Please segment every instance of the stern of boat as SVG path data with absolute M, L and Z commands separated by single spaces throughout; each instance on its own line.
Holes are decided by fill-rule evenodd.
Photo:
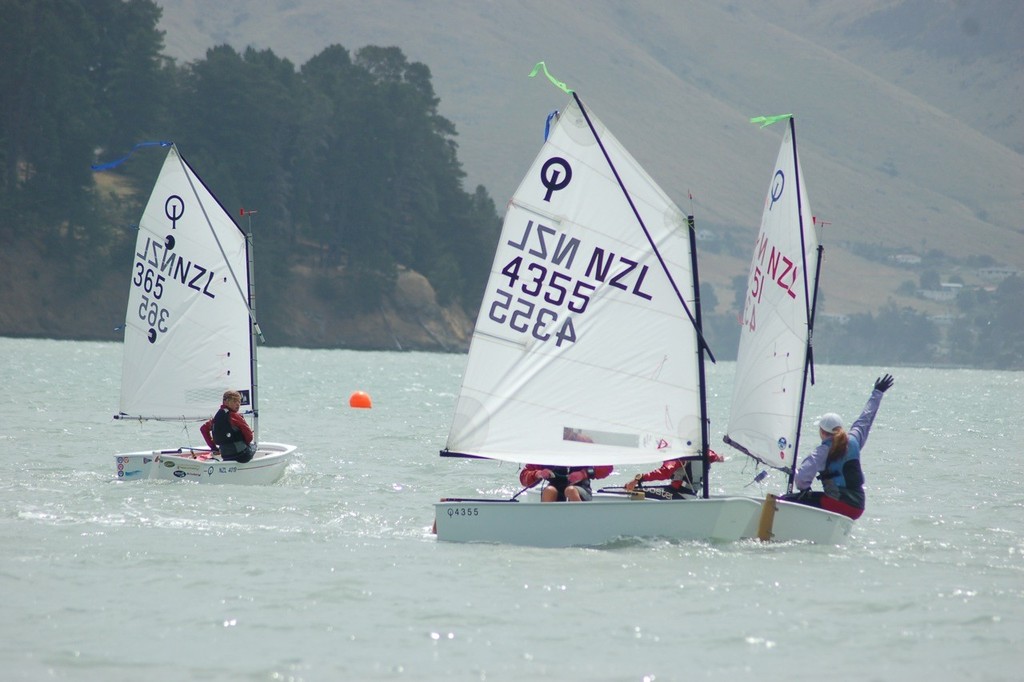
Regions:
M 159 454 L 155 452 L 120 454 L 115 456 L 115 470 L 118 480 L 141 480 L 150 478 Z
M 781 542 L 800 541 L 826 545 L 835 545 L 843 543 L 851 532 L 854 522 L 849 517 L 816 507 L 781 500 L 769 494 L 762 502 L 760 510 L 751 520 L 744 535 L 748 538 L 759 538 L 763 541 Z

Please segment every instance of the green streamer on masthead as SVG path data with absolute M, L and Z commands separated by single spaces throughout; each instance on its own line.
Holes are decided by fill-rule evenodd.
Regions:
M 542 70 L 549 81 L 558 88 L 567 94 L 572 95 L 573 91 L 564 83 L 554 78 L 548 71 L 544 61 L 540 61 L 535 66 L 529 75 L 530 78 L 533 78 Z
M 784 115 L 768 116 L 759 116 L 750 119 L 750 123 L 760 124 L 762 129 L 782 120 L 786 120 L 792 118 L 793 114 L 782 114 Z

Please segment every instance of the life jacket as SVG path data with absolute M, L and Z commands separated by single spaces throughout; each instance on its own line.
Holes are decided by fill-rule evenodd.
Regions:
M 849 438 L 846 453 L 841 457 L 831 462 L 827 462 L 824 470 L 817 475 L 822 482 L 825 495 L 834 499 L 841 500 L 855 507 L 863 509 L 865 504 L 865 498 L 863 490 L 864 480 L 860 464 L 860 444 L 855 438 Z
M 577 471 L 588 471 L 588 467 L 547 467 L 557 477 L 548 483 L 553 486 L 562 493 L 569 484 L 567 478 L 570 473 Z M 576 487 L 583 488 L 590 492 L 591 488 L 590 478 L 587 478 L 577 483 L 573 484 Z
M 239 431 L 235 430 L 231 421 L 231 412 L 227 409 L 222 407 L 213 417 L 212 438 L 223 456 L 232 456 L 247 449 L 247 445 Z

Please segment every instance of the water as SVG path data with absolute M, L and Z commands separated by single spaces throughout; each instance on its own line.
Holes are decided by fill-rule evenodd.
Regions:
M 519 489 L 514 465 L 440 458 L 465 356 L 270 349 L 261 352 L 261 438 L 299 444 L 299 457 L 277 486 L 249 487 L 113 481 L 113 453 L 202 439 L 178 426 L 114 422 L 119 386 L 120 344 L 0 339 L 0 437 L 4 466 L 0 487 L 0 669 L 5 680 L 596 680 L 792 680 L 842 679 L 1019 680 L 1024 659 L 1024 471 L 1019 453 L 1024 374 L 897 368 L 865 452 L 869 509 L 844 547 L 632 541 L 605 548 L 552 550 L 438 543 L 430 533 L 433 502 L 443 495 L 511 495 Z M 849 420 L 858 413 L 880 368 L 819 366 L 808 415 L 835 410 Z M 733 368 L 726 362 L 709 369 L 713 443 L 720 444 Z M 714 468 L 715 492 L 744 492 L 753 472 L 739 455 Z M 375 400 L 372 410 L 348 409 L 348 395 L 363 389 Z

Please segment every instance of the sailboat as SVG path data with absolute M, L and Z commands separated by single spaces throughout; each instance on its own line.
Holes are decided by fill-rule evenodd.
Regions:
M 250 462 L 223 461 L 204 446 L 185 445 L 115 455 L 117 480 L 165 479 L 215 483 L 270 484 L 281 478 L 297 446 L 259 441 L 256 342 L 261 333 L 254 314 L 251 241 L 174 146 L 170 147 L 140 222 L 126 312 L 120 404 L 116 419 L 173 421 L 182 423 L 192 439 L 202 441 L 198 425 L 214 416 L 226 390 L 238 390 L 242 396 L 242 413 L 253 426 L 257 451 Z
M 509 203 L 471 343 L 466 368 L 446 446 L 440 455 L 559 466 L 637 466 L 679 458 L 700 461 L 708 472 L 707 421 L 703 361 L 708 350 L 700 332 L 694 225 L 572 90 L 571 99 L 557 117 L 542 148 Z M 707 474 L 696 499 L 658 501 L 602 493 L 585 503 L 541 503 L 529 495 L 507 499 L 444 498 L 435 507 L 435 532 L 441 541 L 502 543 L 548 547 L 602 545 L 620 538 L 657 537 L 682 540 L 739 540 L 760 507 L 752 498 L 710 498 Z
M 756 241 L 749 272 L 728 425 L 724 441 L 756 461 L 762 481 L 774 472 L 776 481 L 783 481 L 791 493 L 800 445 L 800 432 L 808 380 L 813 384 L 812 335 L 822 252 L 798 157 L 794 117 L 790 115 L 752 119 L 765 125 L 784 120 L 787 124 L 764 203 L 760 230 Z M 852 527 L 852 519 L 828 511 L 781 500 L 772 492 L 762 502 L 762 512 L 753 521 L 746 535 L 764 540 L 804 540 L 828 545 L 843 541 Z

